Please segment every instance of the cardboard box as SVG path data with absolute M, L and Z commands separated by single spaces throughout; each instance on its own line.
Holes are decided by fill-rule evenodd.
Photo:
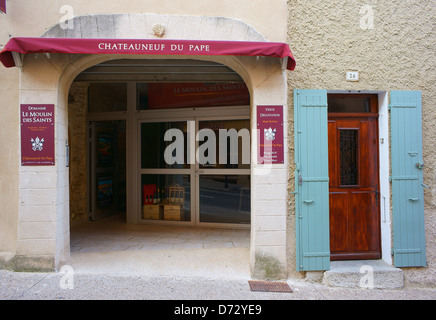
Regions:
M 167 204 L 165 204 L 164 207 L 164 219 L 166 220 L 170 220 L 177 221 L 184 220 L 184 217 L 182 217 L 183 209 L 183 207 L 179 205 Z
M 142 217 L 143 219 L 152 220 L 162 220 L 163 218 L 163 213 L 160 205 L 144 205 L 143 208 L 143 213 Z

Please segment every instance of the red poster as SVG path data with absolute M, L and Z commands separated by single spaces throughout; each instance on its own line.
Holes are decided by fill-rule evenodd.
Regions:
M 55 164 L 55 155 L 54 150 L 55 142 L 54 109 L 54 105 L 50 104 L 22 104 L 20 109 L 21 127 L 21 162 L 22 166 L 50 166 Z
M 203 83 L 153 83 L 148 85 L 148 107 L 151 109 L 156 109 L 196 107 L 232 106 L 246 105 L 250 105 L 250 98 L 248 89 L 244 83 L 213 84 Z
M 284 144 L 283 121 L 283 106 L 257 106 L 257 118 L 258 140 L 258 164 L 280 164 L 284 163 Z
M 5 14 L 6 12 L 6 0 L 0 0 L 0 10 L 4 12 Z

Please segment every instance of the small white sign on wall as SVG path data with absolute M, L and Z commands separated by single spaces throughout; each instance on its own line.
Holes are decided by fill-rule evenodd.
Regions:
M 350 70 L 346 71 L 346 80 L 349 81 L 355 82 L 359 81 L 359 71 L 355 70 Z

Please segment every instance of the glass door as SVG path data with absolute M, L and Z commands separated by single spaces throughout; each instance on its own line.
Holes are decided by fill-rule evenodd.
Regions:
M 148 220 L 183 221 L 188 222 L 192 221 L 192 196 L 191 192 L 192 188 L 192 178 L 194 175 L 193 167 L 187 162 L 187 121 L 173 121 L 171 122 L 163 121 L 161 122 L 146 122 L 140 123 L 140 161 L 141 215 L 141 220 Z
M 124 120 L 114 120 L 110 121 L 91 121 L 89 124 L 89 139 L 88 143 L 89 153 L 89 173 L 88 182 L 90 187 L 89 200 L 89 217 L 92 221 L 112 215 L 125 210 L 126 200 L 126 193 L 125 189 L 126 179 L 126 164 L 125 153 L 126 143 L 125 132 L 126 124 Z
M 197 121 L 198 128 L 197 137 L 198 142 L 196 169 L 197 189 L 197 224 L 250 224 L 250 123 L 249 119 L 231 119 L 221 120 L 201 120 Z
M 250 120 L 243 118 L 208 119 L 207 118 L 180 119 L 144 121 L 139 123 L 139 147 L 141 210 L 141 222 L 153 221 L 221 226 L 250 224 Z

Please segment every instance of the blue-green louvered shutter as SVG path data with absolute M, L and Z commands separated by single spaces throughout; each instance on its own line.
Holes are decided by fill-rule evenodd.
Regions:
M 398 267 L 414 267 L 426 265 L 425 244 L 424 221 L 423 176 L 422 164 L 423 160 L 422 151 L 421 91 L 392 91 L 390 96 L 391 122 L 392 194 L 393 205 L 393 243 L 394 265 Z
M 327 90 L 294 90 L 294 97 L 295 156 L 296 167 L 295 178 L 296 210 L 296 233 L 297 271 L 329 270 L 330 266 L 329 219 L 328 147 Z

